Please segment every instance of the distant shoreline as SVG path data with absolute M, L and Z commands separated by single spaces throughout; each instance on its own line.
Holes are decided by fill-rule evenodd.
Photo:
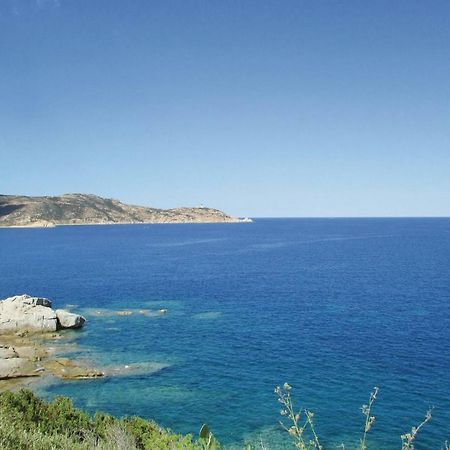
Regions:
M 252 220 L 236 219 L 235 221 L 219 222 L 215 221 L 211 221 L 183 222 L 120 222 L 98 223 L 71 223 L 57 224 L 41 225 L 37 224 L 21 225 L 0 225 L 0 229 L 44 229 L 46 228 L 51 229 L 59 227 L 64 227 L 68 226 L 72 227 L 79 226 L 102 226 L 125 225 L 191 225 L 214 224 L 228 224 L 251 223 L 254 221 Z
M 84 194 L 76 193 L 57 196 L 42 196 L 38 197 L 10 195 L 0 195 L 0 227 L 31 228 L 43 228 L 59 226 L 90 225 L 135 224 L 184 223 L 228 223 L 251 222 L 248 218 L 241 219 L 230 215 L 220 210 L 201 205 L 196 207 L 181 207 L 169 209 L 163 209 L 146 206 L 128 205 L 115 199 L 103 198 L 93 194 Z

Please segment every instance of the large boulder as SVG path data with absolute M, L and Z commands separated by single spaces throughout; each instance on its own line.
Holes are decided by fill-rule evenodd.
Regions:
M 44 298 L 31 297 L 27 295 L 21 295 L 8 298 L 4 300 L 0 301 L 0 334 L 24 330 L 37 331 L 56 331 L 57 327 L 57 318 L 56 313 L 51 307 L 51 301 Z
M 58 328 L 81 328 L 84 324 L 86 319 L 83 316 L 72 313 L 66 311 L 61 309 L 57 309 L 56 314 L 58 322 Z
M 12 333 L 19 331 L 48 331 L 52 332 L 58 329 L 71 328 L 78 328 L 82 327 L 85 321 L 84 317 L 61 310 L 55 311 L 52 307 L 52 303 L 49 299 L 37 297 L 32 297 L 28 295 L 21 295 L 8 298 L 0 301 L 0 334 Z

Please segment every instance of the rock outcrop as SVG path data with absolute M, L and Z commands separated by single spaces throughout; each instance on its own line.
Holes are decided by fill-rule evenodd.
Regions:
M 57 327 L 57 318 L 56 313 L 51 307 L 51 303 L 48 299 L 32 297 L 25 295 L 21 295 L 8 298 L 4 300 L 0 301 L 0 334 L 9 333 L 22 330 L 41 331 L 56 331 Z
M 67 334 L 59 330 L 81 328 L 85 322 L 85 317 L 60 309 L 54 310 L 50 299 L 21 295 L 8 298 L 0 301 L 0 390 L 18 387 L 34 382 L 35 378 L 49 376 L 69 380 L 91 379 L 107 376 L 127 376 L 131 374 L 151 374 L 167 368 L 166 364 L 147 362 L 105 368 L 101 370 L 91 367 L 82 360 L 73 360 L 61 356 L 67 353 L 67 344 L 73 349 L 74 344 L 69 341 L 76 333 Z M 162 314 L 168 310 L 160 310 L 157 314 Z
M 85 321 L 84 317 L 61 310 L 53 311 L 51 301 L 45 298 L 33 297 L 26 295 L 21 295 L 8 298 L 0 301 L 0 334 L 11 333 L 19 331 L 43 331 L 56 331 L 57 329 L 74 328 L 79 328 L 83 325 Z
M 85 322 L 85 317 L 72 313 L 66 311 L 61 309 L 57 309 L 56 311 L 57 323 L 58 327 L 62 329 L 77 328 L 81 328 Z
M 27 196 L 0 195 L 0 227 L 51 227 L 57 225 L 95 224 L 158 223 L 216 223 L 239 222 L 242 220 L 230 216 L 219 210 L 205 207 L 186 207 L 171 209 L 164 209 L 124 204 L 118 200 L 104 198 L 90 194 L 67 194 L 60 196 L 31 197 Z
M 59 309 L 55 311 L 52 307 L 52 303 L 49 299 L 25 295 L 21 295 L 8 298 L 0 301 L 0 380 L 34 377 L 40 376 L 46 373 L 63 378 L 90 378 L 102 376 L 102 372 L 85 366 L 69 360 L 46 360 L 50 353 L 44 344 L 43 338 L 50 335 L 54 339 L 58 338 L 57 330 L 82 327 L 85 322 L 85 317 Z

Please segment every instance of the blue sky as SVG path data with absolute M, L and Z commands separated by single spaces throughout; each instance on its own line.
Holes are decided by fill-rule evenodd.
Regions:
M 133 203 L 164 207 L 204 204 L 241 216 L 405 216 L 450 215 L 450 1 L 438 0 L 323 0 L 203 0 L 0 0 L 0 192 L 33 195 L 50 195 L 71 192 L 89 192 Z

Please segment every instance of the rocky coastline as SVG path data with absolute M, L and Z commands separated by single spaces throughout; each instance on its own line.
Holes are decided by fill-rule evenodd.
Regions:
M 63 379 L 81 379 L 96 378 L 106 376 L 103 371 L 89 367 L 79 362 L 58 356 L 57 345 L 64 337 L 65 330 L 79 329 L 85 324 L 86 320 L 83 316 L 60 309 L 52 309 L 52 303 L 49 299 L 38 297 L 32 297 L 26 294 L 8 298 L 0 301 L 0 380 L 4 385 L 6 381 L 26 381 L 26 379 L 51 376 Z

